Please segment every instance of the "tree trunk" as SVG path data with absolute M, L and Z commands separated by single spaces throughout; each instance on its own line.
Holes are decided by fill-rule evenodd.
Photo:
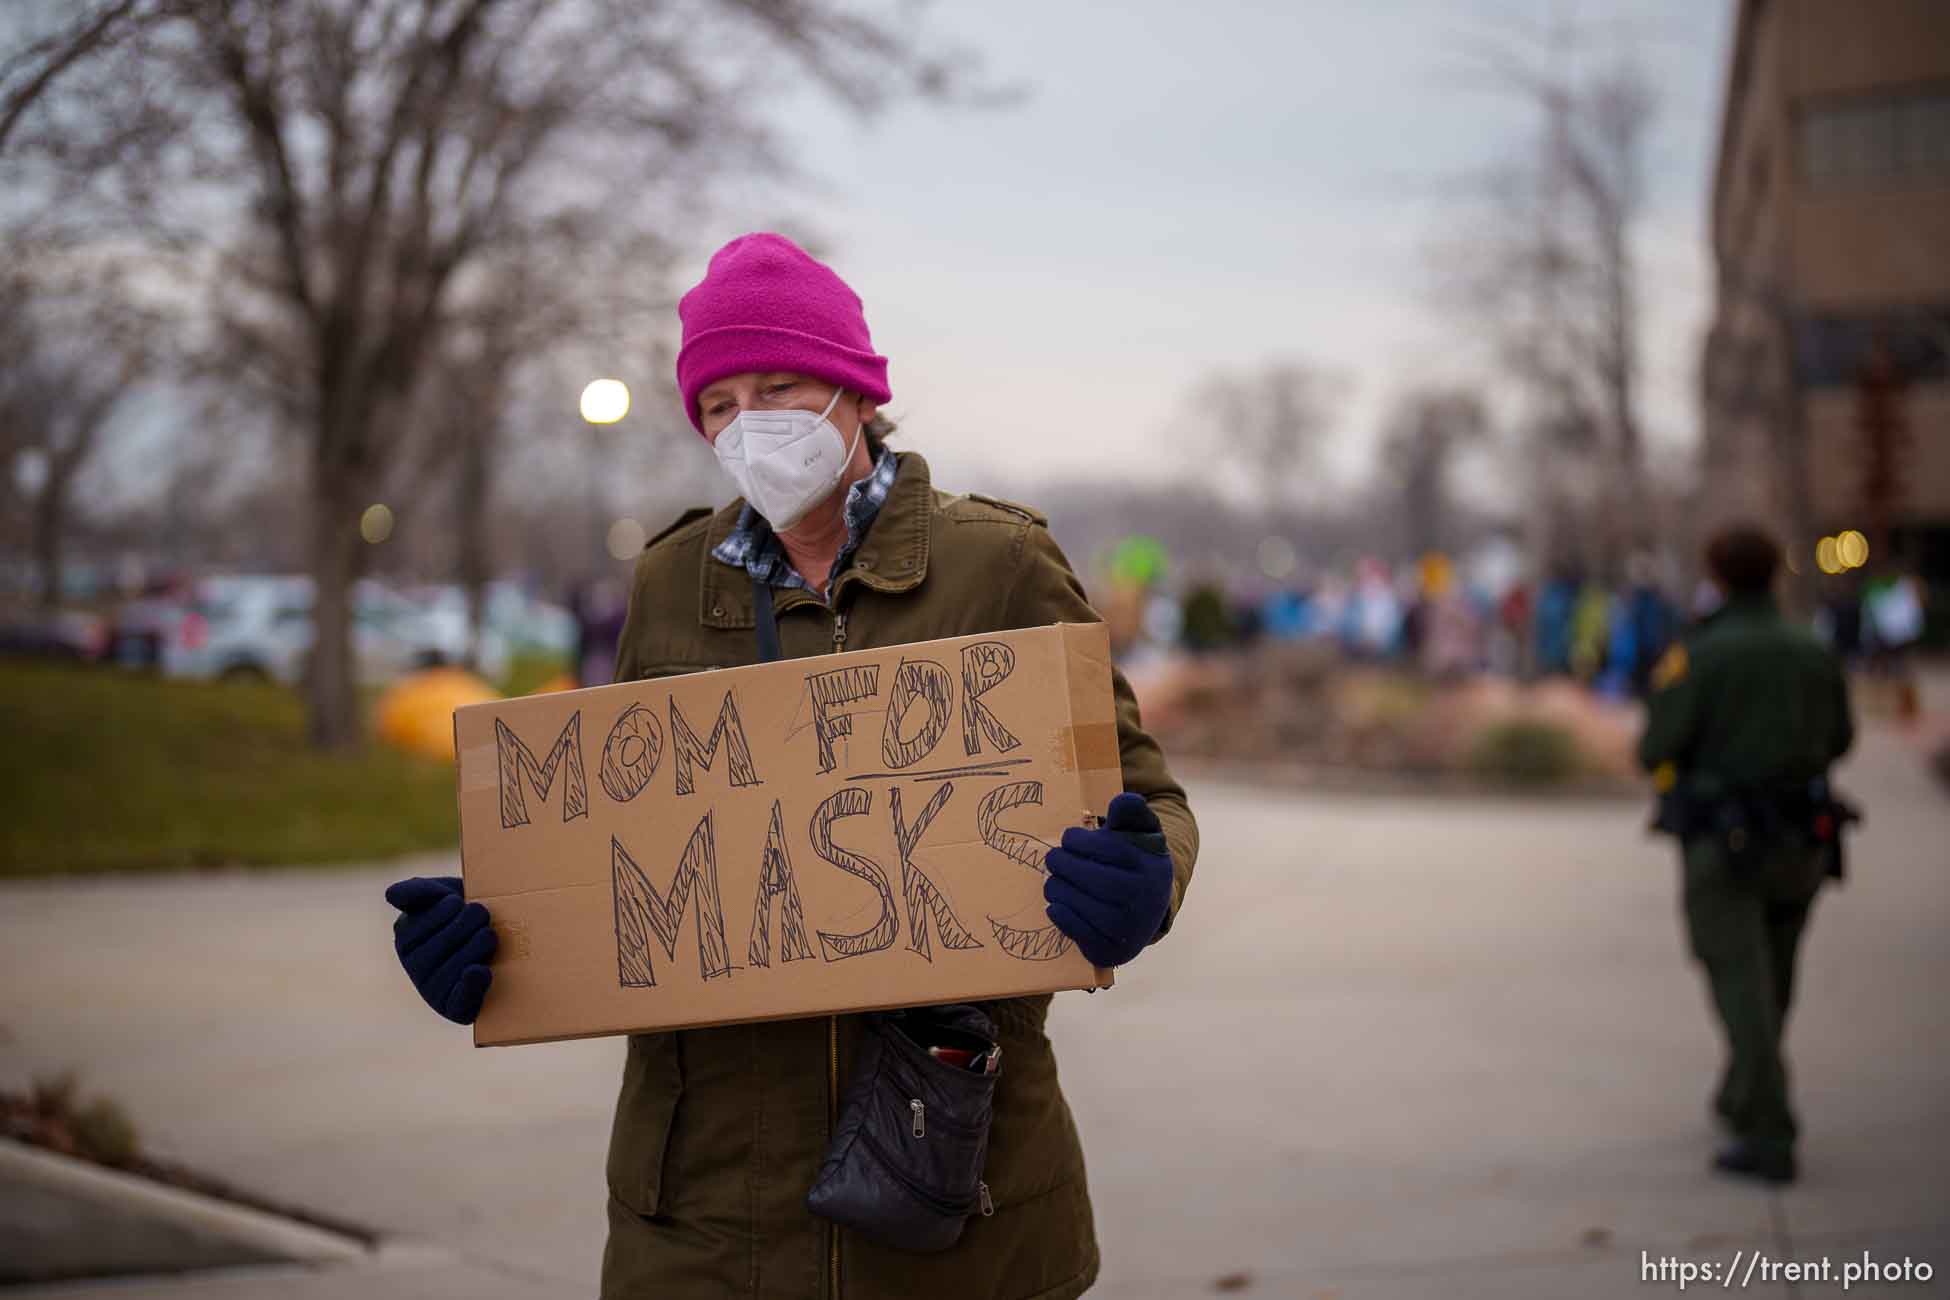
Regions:
M 1645 482 L 1641 431 L 1637 417 L 1635 383 L 1637 368 L 1637 314 L 1628 233 L 1622 213 L 1611 213 L 1604 226 L 1601 246 L 1605 269 L 1605 360 L 1601 370 L 1606 394 L 1618 483 L 1615 491 L 1605 493 L 1617 524 L 1607 565 L 1622 576 L 1624 556 L 1647 545 L 1652 539 Z
M 315 586 L 313 614 L 314 639 L 305 681 L 309 712 L 309 736 L 315 748 L 341 751 L 356 748 L 362 739 L 352 638 L 353 586 L 363 566 L 363 543 L 358 530 L 358 494 L 354 474 L 320 465 L 315 470 L 310 567 Z
M 467 595 L 469 634 L 468 647 L 469 667 L 478 671 L 484 641 L 486 609 L 486 586 L 490 576 L 491 560 L 487 521 L 491 491 L 492 442 L 496 436 L 495 411 L 491 410 L 469 424 L 465 432 L 459 486 L 459 574 Z
M 51 612 L 59 607 L 62 595 L 61 577 L 67 484 L 57 467 L 51 467 L 35 501 L 34 551 L 39 578 L 38 598 L 41 609 Z

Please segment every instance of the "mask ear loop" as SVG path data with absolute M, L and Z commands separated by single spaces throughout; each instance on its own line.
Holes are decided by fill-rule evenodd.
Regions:
M 853 439 L 847 446 L 834 479 L 835 485 L 844 478 L 846 467 L 850 465 L 856 448 L 864 432 L 864 420 L 856 429 Z M 827 422 L 839 399 L 846 390 L 839 387 L 826 407 L 822 412 L 820 418 L 822 422 Z

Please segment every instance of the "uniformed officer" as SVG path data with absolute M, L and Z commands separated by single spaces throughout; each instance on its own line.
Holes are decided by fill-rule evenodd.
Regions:
M 1853 735 L 1846 680 L 1837 659 L 1811 633 L 1781 616 L 1771 592 L 1781 549 L 1761 528 L 1741 524 L 1717 534 L 1706 547 L 1706 567 L 1725 600 L 1688 641 L 1675 646 L 1656 670 L 1639 757 L 1666 799 L 1658 825 L 1681 838 L 1684 912 L 1692 952 L 1701 964 L 1729 1045 L 1729 1059 L 1713 1106 L 1736 1138 L 1713 1162 L 1723 1172 L 1780 1183 L 1794 1179 L 1796 1126 L 1780 1044 L 1792 995 L 1796 952 L 1816 893 L 1827 875 L 1840 875 L 1840 828 L 1853 814 L 1828 791 L 1827 768 L 1849 748 Z

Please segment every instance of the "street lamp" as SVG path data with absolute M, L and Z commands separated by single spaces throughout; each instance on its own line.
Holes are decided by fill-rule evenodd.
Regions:
M 626 385 L 617 379 L 597 378 L 585 386 L 580 399 L 580 412 L 583 419 L 590 424 L 603 425 L 616 423 L 626 416 L 630 407 L 630 394 Z
M 597 378 L 587 384 L 580 395 L 579 412 L 589 431 L 589 488 L 587 505 L 592 541 L 592 554 L 599 555 L 607 549 L 613 553 L 615 539 L 605 527 L 603 520 L 605 509 L 605 470 L 601 433 L 602 426 L 614 425 L 626 416 L 630 407 L 630 392 L 622 381 L 611 378 Z

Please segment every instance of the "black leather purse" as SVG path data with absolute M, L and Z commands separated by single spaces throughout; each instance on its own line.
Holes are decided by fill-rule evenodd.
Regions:
M 943 1251 L 957 1243 L 970 1216 L 994 1212 L 983 1178 L 1000 1054 L 992 1021 L 974 1005 L 954 1004 L 867 1015 L 863 1047 L 830 1147 L 805 1203 L 810 1211 L 894 1249 L 923 1253 Z M 946 1048 L 953 1059 L 969 1058 L 974 1066 L 949 1063 L 928 1052 L 930 1047 Z

